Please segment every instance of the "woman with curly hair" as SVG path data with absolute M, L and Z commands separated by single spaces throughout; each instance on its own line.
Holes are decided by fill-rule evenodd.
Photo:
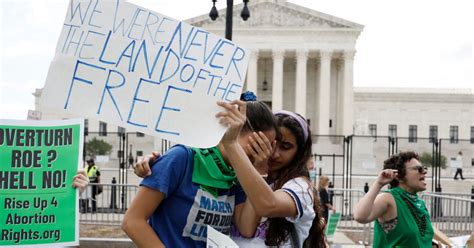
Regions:
M 372 185 L 366 195 L 357 203 L 354 214 L 355 220 L 361 223 L 367 223 L 375 221 L 373 247 L 432 247 L 432 243 L 433 237 L 443 243 L 448 244 L 442 233 L 432 226 L 429 213 L 424 202 L 418 195 L 418 193 L 426 190 L 426 180 L 427 168 L 422 166 L 416 153 L 412 152 L 401 152 L 384 161 L 384 166 L 377 179 Z M 379 194 L 380 190 L 389 183 L 391 188 L 385 192 Z

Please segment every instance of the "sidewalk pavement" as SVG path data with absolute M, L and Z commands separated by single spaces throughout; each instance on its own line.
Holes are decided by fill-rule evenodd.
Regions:
M 115 237 L 113 238 L 108 238 L 102 237 L 102 238 L 80 237 L 80 247 L 87 248 L 125 248 L 136 247 L 133 243 L 128 237 L 124 238 Z M 356 244 L 341 231 L 336 231 L 334 237 L 328 239 L 331 248 L 364 248 L 367 246 Z
M 357 244 L 355 243 L 348 237 L 342 232 L 337 230 L 334 236 L 328 239 L 330 246 L 330 247 L 335 248 L 343 248 L 341 247 L 348 248 L 365 248 L 365 246 L 363 245 Z

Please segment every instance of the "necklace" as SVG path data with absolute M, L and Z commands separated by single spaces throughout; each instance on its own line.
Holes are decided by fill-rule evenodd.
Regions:
M 426 233 L 427 225 L 427 211 L 423 209 L 421 200 L 419 200 L 417 195 L 413 193 L 408 192 L 398 187 L 397 188 L 400 195 L 408 208 L 416 223 L 421 236 L 424 237 Z
M 414 218 L 421 236 L 424 237 L 426 232 L 427 222 L 426 215 L 422 214 L 422 215 L 415 213 L 417 212 L 415 208 L 417 208 L 411 202 L 404 197 L 403 198 L 403 199 L 407 206 L 411 214 Z

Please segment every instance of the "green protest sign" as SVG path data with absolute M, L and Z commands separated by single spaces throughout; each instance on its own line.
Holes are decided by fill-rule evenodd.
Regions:
M 341 214 L 339 213 L 329 213 L 328 221 L 325 234 L 328 238 L 333 237 L 336 231 L 336 228 L 341 216 Z
M 45 244 L 78 245 L 78 205 L 76 189 L 72 187 L 73 178 L 78 170 L 82 155 L 83 133 L 83 120 L 43 121 L 24 121 L 0 120 L 0 214 L 0 246 L 35 245 Z

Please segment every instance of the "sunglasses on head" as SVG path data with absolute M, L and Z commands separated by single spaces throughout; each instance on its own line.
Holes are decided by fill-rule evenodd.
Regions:
M 417 170 L 421 175 L 424 171 L 428 171 L 428 168 L 424 166 L 418 165 L 413 167 L 409 167 L 410 169 L 415 170 Z
M 250 130 L 252 133 L 255 132 L 255 131 L 250 122 L 248 118 L 247 117 L 246 122 L 247 124 L 250 129 Z

